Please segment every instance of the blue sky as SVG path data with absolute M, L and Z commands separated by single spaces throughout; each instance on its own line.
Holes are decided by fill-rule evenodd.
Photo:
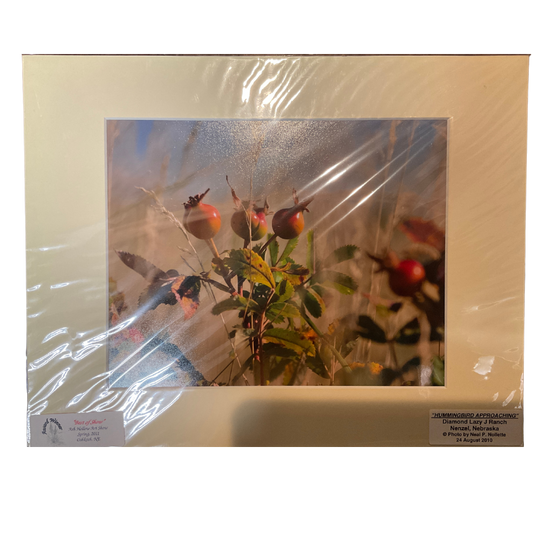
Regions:
M 137 120 L 136 123 L 137 134 L 136 147 L 136 153 L 139 158 L 144 158 L 147 150 L 148 143 L 148 139 L 152 130 L 154 122 L 153 120 Z

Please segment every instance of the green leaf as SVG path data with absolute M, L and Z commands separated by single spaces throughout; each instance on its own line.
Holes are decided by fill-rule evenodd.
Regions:
M 279 258 L 277 262 L 279 263 L 282 260 L 286 259 L 290 255 L 297 245 L 299 241 L 299 236 L 288 241 L 283 252 Z
M 360 327 L 359 333 L 361 337 L 365 338 L 378 343 L 387 343 L 386 336 L 384 330 L 375 323 L 369 316 L 365 315 L 361 315 L 358 320 L 358 324 Z
M 248 249 L 240 249 L 236 250 L 231 250 L 228 257 L 224 259 L 224 263 L 232 270 L 245 279 L 253 283 L 259 283 L 267 286 L 273 289 L 275 288 L 275 281 L 269 266 L 259 255 Z
M 270 255 L 271 264 L 272 266 L 276 266 L 278 261 L 279 253 L 279 245 L 275 237 L 270 243 L 268 247 L 268 248 Z M 268 235 L 268 239 L 270 239 L 273 235 L 269 234 Z
M 420 336 L 420 329 L 419 322 L 417 318 L 415 318 L 402 327 L 396 334 L 394 339 L 396 343 L 404 345 L 412 345 L 418 343 Z
M 338 248 L 324 260 L 322 266 L 326 268 L 354 258 L 357 252 L 361 251 L 357 246 L 353 245 L 345 245 Z
M 298 359 L 291 359 L 286 365 L 284 371 L 283 381 L 283 385 L 286 386 L 293 385 L 296 377 L 299 361 Z
M 290 299 L 291 299 L 294 294 L 294 288 L 292 284 L 287 280 L 283 280 L 278 284 L 275 292 L 277 297 L 280 302 L 285 302 Z
M 306 265 L 310 272 L 310 273 L 314 273 L 315 263 L 314 240 L 314 230 L 310 229 L 307 233 L 307 246 Z
M 315 284 L 310 288 L 314 291 L 320 296 L 323 297 L 323 296 L 327 290 L 326 288 L 319 284 Z
M 230 293 L 230 291 L 229 287 L 214 280 L 209 278 L 203 280 L 210 285 L 220 290 L 225 292 Z
M 325 304 L 322 298 L 312 289 L 304 289 L 302 288 L 298 290 L 301 299 L 306 308 L 313 317 L 317 318 L 321 317 L 325 310 Z
M 432 378 L 432 384 L 436 386 L 444 386 L 444 357 L 439 356 L 435 356 L 432 360 L 433 365 Z
M 238 310 L 246 307 L 249 301 L 245 298 L 237 295 L 226 299 L 214 305 L 212 309 L 212 314 L 218 315 L 224 312 L 234 310 Z
M 265 331 L 263 337 L 267 342 L 276 343 L 292 350 L 299 354 L 305 353 L 309 356 L 315 356 L 315 348 L 312 342 L 301 338 L 296 332 L 280 328 L 272 328 Z
M 264 343 L 262 347 L 265 356 L 271 357 L 275 357 L 284 358 L 282 357 L 290 358 L 297 357 L 297 354 L 292 350 L 281 346 L 275 343 Z
M 309 357 L 306 361 L 306 366 L 312 370 L 313 372 L 322 377 L 327 379 L 331 378 L 324 362 L 320 355 L 318 353 L 313 357 Z
M 326 270 L 316 275 L 316 282 L 333 288 L 342 294 L 351 295 L 357 290 L 358 286 L 355 280 L 351 277 L 345 274 L 332 271 Z
M 275 322 L 275 319 L 279 317 L 290 318 L 296 318 L 301 316 L 300 312 L 294 305 L 282 302 L 278 302 L 270 305 L 266 313 L 268 318 L 271 322 Z
M 306 279 L 309 274 L 309 270 L 301 265 L 293 263 L 287 263 L 287 269 L 281 272 L 283 279 L 287 280 L 294 286 L 300 285 L 305 282 Z
M 222 277 L 226 277 L 229 273 L 227 269 L 221 263 L 219 259 L 215 258 L 213 258 L 211 262 L 211 266 L 213 271 L 218 275 Z
M 282 347 L 274 343 L 264 343 L 262 348 L 265 360 L 271 365 L 269 377 L 272 382 L 274 380 L 282 374 L 286 367 L 291 362 L 298 361 L 298 355 L 293 350 Z
M 293 362 L 293 358 L 284 357 L 276 357 L 276 360 L 272 364 L 270 371 L 270 376 L 269 374 L 270 381 L 273 381 L 281 375 L 289 363 Z M 288 384 L 285 382 L 284 380 L 284 384 Z

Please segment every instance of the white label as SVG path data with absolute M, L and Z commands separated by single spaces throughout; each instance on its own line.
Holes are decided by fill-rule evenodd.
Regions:
M 481 410 L 430 410 L 429 443 L 433 445 L 467 446 L 523 446 L 523 420 L 522 411 Z
M 123 446 L 125 442 L 125 432 L 122 412 L 107 412 L 101 413 L 55 414 L 30 416 L 30 433 L 31 439 L 30 443 L 32 447 L 86 447 Z

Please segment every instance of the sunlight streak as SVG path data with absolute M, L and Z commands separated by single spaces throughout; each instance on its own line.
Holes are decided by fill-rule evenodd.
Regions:
M 349 160 L 354 156 L 363 150 L 365 150 L 369 145 L 373 143 L 373 138 L 362 145 L 354 151 L 332 166 L 327 169 L 317 177 L 306 184 L 305 186 L 298 190 L 298 194 L 302 193 L 309 189 L 312 185 L 321 180 L 328 175 L 334 170 L 342 165 Z M 360 162 L 364 158 L 360 158 L 360 161 L 356 160 L 353 164 Z M 331 180 L 325 184 L 326 186 L 334 180 Z M 321 188 L 310 194 L 317 193 Z
M 398 174 L 403 169 L 407 166 L 406 162 L 399 167 L 383 182 L 376 188 L 358 202 L 350 211 L 345 214 L 338 220 L 326 229 L 322 234 L 323 235 L 327 234 L 327 232 L 340 223 L 345 219 L 358 208 L 368 200 L 378 191 Z M 426 145 L 422 145 L 421 148 L 410 157 L 409 161 L 411 160 L 423 151 Z M 376 176 L 381 173 L 384 169 L 390 165 L 389 163 L 374 176 Z M 391 161 L 395 161 L 396 157 Z

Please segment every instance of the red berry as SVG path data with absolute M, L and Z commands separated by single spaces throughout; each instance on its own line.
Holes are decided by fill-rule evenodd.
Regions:
M 209 190 L 194 197 L 190 197 L 187 203 L 184 203 L 185 210 L 183 223 L 186 230 L 198 239 L 207 240 L 211 239 L 219 232 L 221 224 L 221 218 L 219 212 L 214 206 L 202 203 L 202 200 Z
M 265 203 L 265 208 L 255 208 L 257 219 L 258 217 L 259 223 L 258 227 L 254 232 L 252 229 L 252 240 L 256 241 L 262 239 L 267 234 L 268 228 L 266 217 L 268 209 L 268 207 Z
M 250 240 L 250 230 L 251 232 L 251 239 L 255 239 L 254 237 L 260 226 L 260 220 L 258 215 L 252 210 L 246 210 L 242 208 L 233 213 L 231 220 L 231 227 L 236 234 L 245 240 Z
M 295 238 L 300 235 L 304 228 L 305 223 L 303 213 L 304 211 L 308 211 L 307 206 L 313 199 L 313 196 L 300 203 L 294 189 L 293 191 L 293 199 L 295 203 L 294 207 L 279 210 L 274 216 L 272 222 L 273 231 L 280 238 L 289 240 Z
M 268 225 L 266 220 L 266 216 L 258 214 L 257 215 L 259 218 L 259 226 L 256 230 L 252 235 L 252 240 L 256 241 L 262 239 L 267 233 L 268 229 Z
M 227 175 L 226 180 L 230 188 L 236 210 L 231 218 L 231 226 L 234 232 L 247 242 L 251 240 L 259 240 L 264 237 L 267 233 L 268 228 L 266 220 L 266 216 L 269 212 L 269 207 L 266 199 L 263 207 L 254 207 L 254 202 L 242 202 L 229 182 Z
M 272 222 L 272 226 L 275 234 L 282 239 L 293 239 L 300 235 L 304 228 L 304 221 L 303 212 L 293 208 L 279 210 L 274 216 Z
M 394 267 L 388 269 L 389 275 L 389 285 L 391 290 L 397 295 L 407 297 L 413 296 L 420 291 L 422 284 L 425 279 L 425 270 L 422 264 L 414 260 L 408 259 L 401 261 Z

